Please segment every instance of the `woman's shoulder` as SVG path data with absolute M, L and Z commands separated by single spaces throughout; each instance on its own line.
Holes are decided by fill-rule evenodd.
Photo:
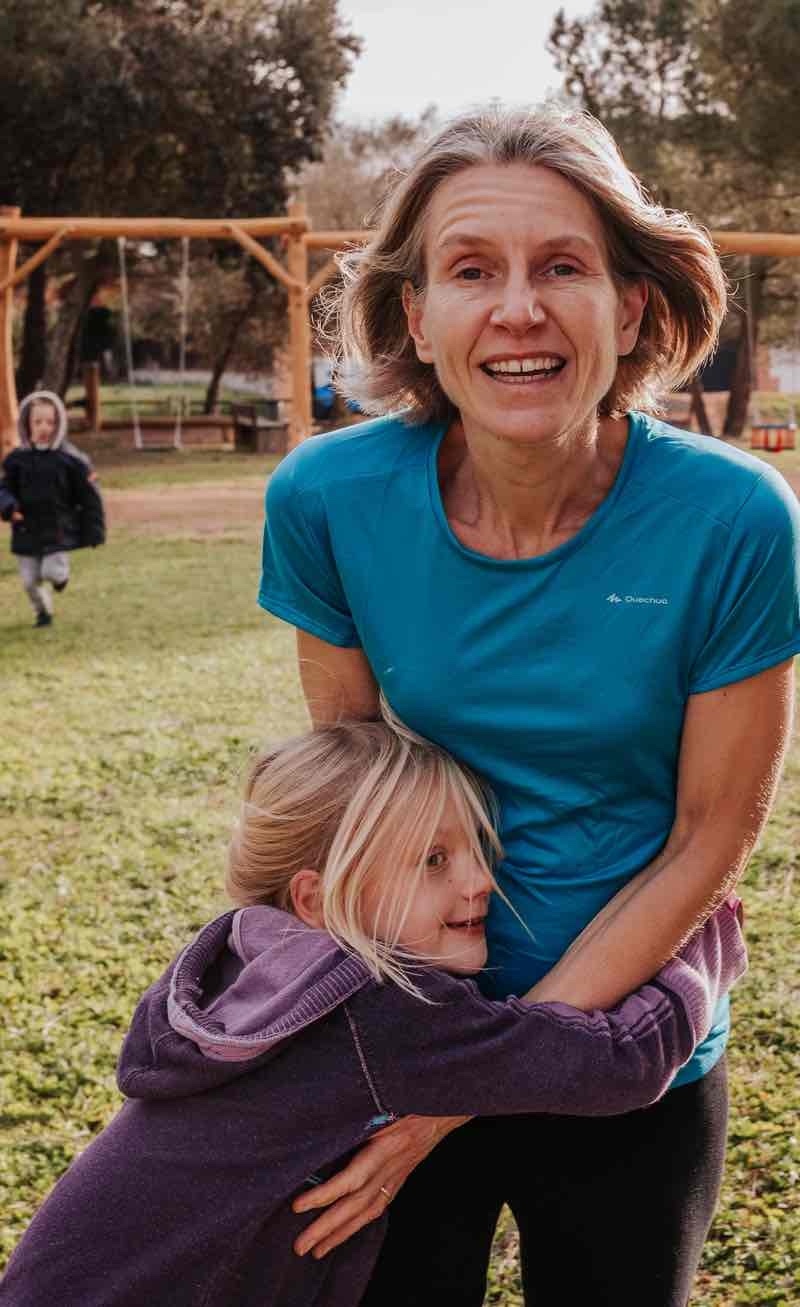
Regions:
M 723 439 L 679 428 L 651 416 L 638 413 L 630 415 L 638 441 L 634 477 L 640 487 L 645 484 L 653 495 L 675 499 L 720 523 L 731 525 L 749 503 L 763 507 L 796 506 L 796 498 L 784 478 L 775 468 L 733 443 Z
M 393 475 L 403 468 L 424 465 L 439 429 L 433 424 L 411 425 L 402 413 L 389 415 L 310 437 L 289 453 L 276 470 L 272 478 L 291 484 L 295 491 L 322 489 L 334 483 Z

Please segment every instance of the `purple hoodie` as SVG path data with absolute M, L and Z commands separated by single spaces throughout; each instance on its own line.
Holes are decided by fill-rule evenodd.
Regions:
M 431 1003 L 424 1003 L 391 983 L 377 984 L 361 961 L 343 952 L 330 936 L 270 907 L 253 907 L 225 915 L 206 926 L 141 1000 L 122 1050 L 117 1080 L 130 1101 L 67 1171 L 28 1228 L 0 1285 L 1 1307 L 321 1307 L 357 1307 L 385 1235 L 385 1216 L 322 1259 L 295 1256 L 291 1243 L 315 1215 L 292 1213 L 291 1198 L 334 1172 L 379 1127 L 404 1114 L 473 1115 L 533 1112 L 608 1115 L 643 1107 L 659 1097 L 708 1030 L 717 999 L 743 973 L 747 959 L 734 905 L 726 903 L 658 977 L 610 1011 L 585 1014 L 565 1005 L 488 1001 L 472 982 L 423 968 L 414 977 Z

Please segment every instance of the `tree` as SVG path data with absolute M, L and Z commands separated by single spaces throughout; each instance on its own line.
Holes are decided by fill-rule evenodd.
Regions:
M 561 10 L 553 23 L 549 44 L 569 94 L 606 123 L 625 152 L 626 160 L 663 204 L 692 209 L 708 226 L 770 230 L 795 226 L 800 215 L 800 142 L 795 129 L 794 80 L 800 56 L 800 0 L 615 0 L 604 0 L 588 18 L 569 21 Z M 739 435 L 744 427 L 751 384 L 750 345 L 774 334 L 785 320 L 787 298 L 798 289 L 796 273 L 777 260 L 729 261 L 734 282 L 751 288 L 735 308 L 729 329 L 737 334 L 737 358 L 725 427 L 726 434 Z M 749 298 L 751 313 L 750 329 L 741 302 Z
M 434 130 L 437 119 L 435 107 L 430 106 L 416 119 L 395 116 L 369 124 L 334 123 L 326 136 L 319 159 L 306 165 L 297 176 L 297 185 L 302 190 L 315 226 L 328 229 L 354 229 L 369 223 L 376 207 L 384 196 L 392 178 L 409 165 L 422 139 Z
M 365 125 L 338 122 L 334 124 L 325 141 L 321 159 L 304 166 L 297 178 L 297 186 L 305 198 L 311 218 L 317 228 L 354 230 L 371 225 L 379 206 L 397 173 L 408 168 L 422 140 L 434 130 L 437 120 L 436 107 L 430 106 L 416 119 L 395 116 Z M 311 275 L 331 259 L 327 251 L 311 256 Z M 316 315 L 320 335 L 324 336 L 323 321 L 325 314 L 324 308 Z
M 335 0 L 64 0 L 57 6 L 43 6 L 36 0 L 0 0 L 0 201 L 43 213 L 264 215 L 282 211 L 286 206 L 288 173 L 318 155 L 337 92 L 346 78 L 360 45 L 341 25 Z M 63 390 L 65 361 L 79 324 L 83 294 L 65 296 L 63 317 L 72 321 L 71 329 L 60 322 L 44 378 Z M 66 251 L 54 262 L 75 277 L 74 256 Z M 31 332 L 42 321 L 41 302 L 30 301 Z M 91 294 L 92 268 L 81 264 L 86 293 Z

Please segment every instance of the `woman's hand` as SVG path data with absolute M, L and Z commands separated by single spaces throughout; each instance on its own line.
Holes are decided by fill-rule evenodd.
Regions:
M 317 1260 L 346 1240 L 366 1224 L 380 1216 L 413 1170 L 449 1132 L 468 1121 L 469 1117 L 433 1117 L 407 1116 L 382 1129 L 362 1148 L 345 1168 L 330 1180 L 298 1197 L 293 1204 L 294 1211 L 303 1212 L 326 1206 L 327 1211 L 305 1230 L 294 1245 L 295 1252 L 302 1256 L 310 1251 Z

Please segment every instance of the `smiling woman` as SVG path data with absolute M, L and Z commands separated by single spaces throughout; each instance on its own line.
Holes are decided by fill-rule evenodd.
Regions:
M 646 300 L 646 284 L 640 279 L 614 286 L 601 222 L 591 203 L 560 175 L 544 167 L 518 164 L 477 166 L 456 174 L 438 187 L 431 200 L 426 227 L 426 283 L 422 292 L 404 284 L 404 302 L 410 334 L 420 363 L 433 365 L 438 382 L 464 423 L 520 443 L 553 442 L 597 412 L 598 401 L 612 389 L 620 358 L 635 349 Z
M 659 395 L 688 379 L 714 347 L 726 300 L 725 280 L 709 236 L 686 217 L 651 203 L 602 126 L 582 113 L 494 109 L 455 120 L 430 141 L 388 200 L 371 244 L 346 256 L 338 325 L 343 383 L 374 421 L 309 441 L 284 461 L 269 483 L 260 602 L 298 628 L 301 678 L 314 722 L 375 715 L 380 690 L 408 726 L 445 747 L 486 777 L 498 799 L 504 856 L 487 922 L 488 961 L 480 985 L 493 998 L 526 992 L 588 1008 L 612 1003 L 651 976 L 724 896 L 744 868 L 774 795 L 792 714 L 792 656 L 800 650 L 800 512 L 785 483 L 764 464 L 708 438 L 673 429 L 657 419 Z M 300 1200 L 298 1211 L 332 1204 L 304 1235 L 298 1250 L 322 1255 L 369 1220 L 379 1194 L 394 1194 L 387 1243 L 362 1307 L 480 1307 L 494 1222 L 503 1202 L 511 1204 L 520 1229 L 526 1302 L 685 1307 L 717 1196 L 724 1151 L 728 1009 L 721 1003 L 711 1028 L 661 1104 L 611 1121 L 529 1117 L 499 1121 L 405 1120 L 374 1141 L 337 1177 Z

